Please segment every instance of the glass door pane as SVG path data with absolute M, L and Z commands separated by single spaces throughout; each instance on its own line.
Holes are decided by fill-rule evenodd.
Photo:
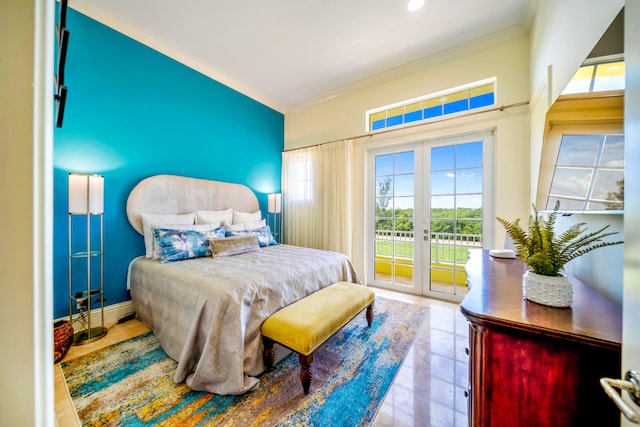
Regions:
M 426 196 L 429 201 L 429 210 L 430 238 L 429 242 L 430 256 L 429 274 L 425 284 L 426 294 L 436 296 L 458 297 L 462 298 L 468 291 L 464 269 L 468 256 L 468 248 L 482 248 L 483 209 L 482 205 L 483 195 L 483 141 L 472 142 L 432 147 L 428 150 L 429 160 L 429 178 L 430 184 Z
M 375 246 L 374 250 L 375 258 L 374 278 L 376 282 L 382 282 L 403 287 L 414 287 L 414 224 L 415 220 L 414 215 L 415 194 L 414 151 L 400 152 L 375 156 Z
M 408 293 L 424 295 L 459 302 L 468 292 L 465 268 L 469 249 L 483 249 L 483 243 L 490 245 L 492 232 L 491 156 L 492 142 L 489 133 L 472 136 L 456 137 L 425 142 L 416 141 L 404 146 L 373 150 L 368 154 L 369 207 L 367 216 L 369 257 L 367 265 L 367 281 L 372 285 Z

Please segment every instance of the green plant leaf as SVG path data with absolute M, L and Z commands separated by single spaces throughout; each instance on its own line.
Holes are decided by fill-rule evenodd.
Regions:
M 526 232 L 521 226 L 519 218 L 512 222 L 500 217 L 496 217 L 497 221 L 505 228 L 506 232 L 513 241 L 518 255 L 525 263 L 531 267 L 534 273 L 550 276 L 558 276 L 565 264 L 578 257 L 599 248 L 625 243 L 621 241 L 603 241 L 604 238 L 617 234 L 617 232 L 606 232 L 608 225 L 594 232 L 587 232 L 587 225 L 583 223 L 574 224 L 559 236 L 555 235 L 555 225 L 560 203 L 556 203 L 554 209 L 546 219 L 538 213 L 537 209 L 533 206 L 534 214 L 530 215 Z

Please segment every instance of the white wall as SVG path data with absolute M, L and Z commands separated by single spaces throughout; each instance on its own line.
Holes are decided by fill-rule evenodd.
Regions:
M 607 29 L 624 5 L 624 0 L 539 0 L 535 18 L 531 32 L 530 64 L 531 132 L 531 183 L 537 184 L 539 172 L 544 128 L 544 117 L 551 105 L 559 95 Z M 537 185 L 533 185 L 532 190 L 532 201 L 536 200 Z
M 531 43 L 531 86 L 530 145 L 531 143 L 530 162 L 531 202 L 536 200 L 546 114 L 551 105 L 604 33 L 624 5 L 624 0 L 561 0 L 539 0 L 538 8 L 530 37 Z M 567 270 L 614 300 L 620 302 L 622 297 L 623 245 L 597 250 L 567 265 Z M 621 216 L 609 215 L 574 215 L 558 222 L 559 226 L 566 227 L 575 222 L 586 222 L 590 230 L 594 230 L 610 223 L 613 230 L 620 232 L 618 240 L 623 240 L 624 236 Z
M 2 56 L 5 60 L 0 63 L 0 79 L 3 83 L 3 88 L 0 92 L 0 127 L 2 131 L 2 142 L 0 146 L 0 198 L 7 209 L 3 209 L 3 222 L 8 225 L 2 233 L 6 243 L 0 250 L 0 270 L 2 275 L 0 309 L 0 340 L 3 350 L 0 372 L 0 383 L 4 385 L 3 397 L 0 401 L 0 425 L 34 425 L 34 345 L 32 337 L 34 328 L 33 311 L 32 243 L 33 239 L 32 224 L 33 205 L 32 200 L 32 139 L 33 91 L 31 87 L 33 71 L 34 2 L 15 0 L 1 3 L 0 14 L 5 33 L 12 36 L 2 38 Z
M 0 250 L 0 270 L 2 274 L 0 308 L 0 341 L 2 345 L 2 362 L 0 366 L 0 382 L 4 388 L 0 402 L 0 425 L 34 425 L 34 389 L 33 332 L 32 241 L 33 237 L 31 221 L 33 211 L 32 198 L 32 139 L 33 91 L 31 86 L 33 73 L 34 2 L 19 0 L 3 1 L 0 5 L 3 31 L 0 70 L 0 79 L 3 83 L 0 93 L 0 127 L 2 134 L 0 145 L 0 198 L 3 202 L 2 222 L 6 225 L 3 236 L 5 242 Z
M 609 247 L 601 248 L 584 255 L 566 264 L 565 269 L 569 274 L 577 277 L 598 291 L 616 302 L 621 303 L 622 299 L 623 267 L 623 261 L 624 245 L 617 245 Z M 567 217 L 559 217 L 556 222 L 558 233 L 563 232 L 575 223 L 583 223 L 588 224 L 589 231 L 596 231 L 608 225 L 607 232 L 615 232 L 619 234 L 606 238 L 607 241 L 617 241 L 624 240 L 624 223 L 623 215 L 617 214 L 575 214 Z
M 0 4 L 0 24 L 6 36 L 1 39 L 0 81 L 4 82 L 0 95 L 0 182 L 0 199 L 3 203 L 2 218 L 6 226 L 3 232 L 4 244 L 0 250 L 0 293 L 0 341 L 2 345 L 2 362 L 0 366 L 0 383 L 4 387 L 0 404 L 0 426 L 37 426 L 54 425 L 53 402 L 53 343 L 51 298 L 52 284 L 50 267 L 51 211 L 46 209 L 46 188 L 51 179 L 45 172 L 50 169 L 50 156 L 52 144 L 53 66 L 53 16 L 54 2 L 47 0 L 3 0 Z
M 285 118 L 285 149 L 291 149 L 349 137 L 365 133 L 365 110 L 495 76 L 498 82 L 497 105 L 506 105 L 529 100 L 529 37 L 520 35 L 507 41 L 485 40 L 471 46 L 453 50 L 432 58 L 418 69 L 406 74 L 399 73 L 393 80 L 360 88 L 288 114 Z M 499 111 L 356 140 L 354 151 L 354 237 L 352 260 L 359 274 L 364 278 L 366 257 L 365 244 L 365 211 L 367 204 L 365 197 L 366 153 L 369 148 L 456 135 L 479 130 L 496 130 L 495 169 L 496 182 L 495 193 L 495 214 L 509 218 L 529 215 L 528 106 Z M 494 240 L 499 246 L 504 240 L 504 231 L 495 227 Z
M 436 92 L 500 74 L 498 83 L 499 87 L 498 104 L 506 104 L 528 100 L 529 74 L 528 57 L 528 41 L 522 30 L 511 29 L 457 48 L 451 49 L 423 60 L 409 64 L 359 82 L 343 90 L 324 100 L 288 113 L 285 118 L 285 149 L 291 149 L 360 135 L 366 132 L 365 112 L 370 109 Z M 510 50 L 514 39 L 518 41 L 520 51 L 512 53 Z
M 640 92 L 640 24 L 640 0 L 627 0 L 625 8 L 625 57 L 627 74 L 626 79 L 625 120 L 625 133 L 628 140 L 634 143 L 627 146 L 626 155 L 627 165 L 635 165 L 625 170 L 625 183 L 627 194 L 632 194 L 625 203 L 625 212 L 624 219 L 626 240 L 624 257 L 623 336 L 622 361 L 621 379 L 627 370 L 640 370 L 640 335 L 637 330 L 640 323 L 640 197 L 640 168 L 636 166 L 640 161 Z M 632 423 L 625 419 L 622 427 L 631 427 Z M 639 411 L 638 406 L 634 406 L 635 410 Z

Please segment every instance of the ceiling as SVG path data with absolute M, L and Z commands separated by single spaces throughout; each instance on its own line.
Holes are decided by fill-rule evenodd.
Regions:
M 363 80 L 471 41 L 511 28 L 521 29 L 521 34 L 527 34 L 537 0 L 426 0 L 423 8 L 415 12 L 407 11 L 407 0 L 261 0 L 236 1 L 228 0 L 189 0 L 181 2 L 166 0 L 69 0 L 69 6 L 269 106 L 281 112 L 286 112 L 337 93 Z

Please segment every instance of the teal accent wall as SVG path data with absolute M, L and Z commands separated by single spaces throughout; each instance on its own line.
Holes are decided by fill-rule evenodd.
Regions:
M 266 219 L 267 193 L 280 192 L 281 156 L 284 146 L 284 115 L 153 50 L 69 8 L 66 25 L 70 31 L 65 78 L 68 94 L 63 127 L 54 129 L 54 266 L 54 314 L 56 318 L 68 315 L 68 246 L 67 181 L 69 172 L 85 172 L 103 174 L 105 182 L 104 245 L 104 275 L 106 306 L 131 299 L 126 287 L 127 268 L 131 260 L 144 253 L 144 239 L 128 223 L 125 208 L 129 192 L 143 178 L 157 174 L 173 174 L 245 184 L 256 193 Z M 74 275 L 87 275 L 80 268 Z

